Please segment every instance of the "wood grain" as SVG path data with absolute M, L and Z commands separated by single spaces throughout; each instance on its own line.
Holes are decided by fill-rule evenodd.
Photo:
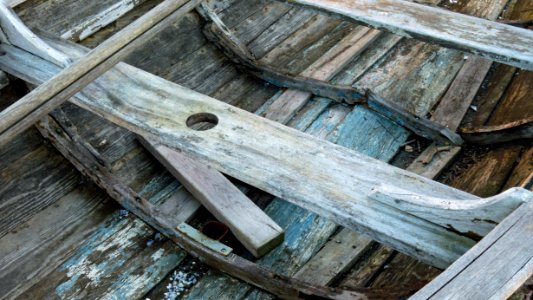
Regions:
M 533 69 L 533 35 L 531 31 L 452 12 L 439 8 L 406 1 L 378 0 L 366 0 L 355 3 L 350 1 L 324 0 L 289 0 L 288 2 L 297 4 L 345 17 L 364 24 L 398 34 L 440 44 L 449 47 L 473 53 L 489 59 L 527 69 Z M 493 36 L 498 36 L 497 40 Z
M 273 248 L 283 241 L 283 230 L 224 176 L 217 171 L 197 162 L 187 155 L 164 146 L 146 140 L 142 140 L 143 145 L 193 194 L 196 199 L 200 202 L 219 220 L 228 226 L 238 239 L 254 256 L 261 257 Z
M 196 6 L 201 1 L 167 0 L 97 47 L 91 51 L 84 57 L 70 65 L 45 84 L 38 87 L 30 93 L 0 113 L 0 143 L 4 144 L 31 125 L 37 120 L 65 101 L 93 80 L 102 74 L 122 59 L 136 47 L 143 44 L 158 32 L 167 26 L 165 22 L 181 17 Z M 1 11 L 3 16 L 10 15 L 5 11 Z M 4 29 L 6 24 L 2 22 Z
M 453 264 L 443 273 L 421 290 L 409 299 L 423 299 L 506 299 L 528 279 L 533 273 L 533 253 L 531 249 L 533 242 L 531 238 L 533 223 L 533 201 L 523 205 L 509 216 L 490 233 L 470 250 Z
M 386 215 L 395 211 L 379 212 L 372 209 L 372 200 L 365 197 L 380 182 L 398 183 L 402 188 L 432 196 L 444 196 L 460 199 L 476 199 L 470 195 L 444 186 L 335 145 L 325 142 L 240 110 L 126 65 L 122 65 L 107 73 L 85 91 L 101 95 L 97 100 L 88 94 L 84 97 L 78 96 L 77 104 L 137 133 L 158 140 L 169 146 L 181 149 L 227 174 L 334 220 L 340 224 L 365 233 L 400 250 L 437 265 L 445 265 L 471 245 L 471 241 L 432 224 L 405 222 Z M 190 115 L 199 112 L 209 112 L 216 115 L 220 121 L 214 129 L 198 132 L 190 129 L 183 123 Z M 23 73 L 31 77 L 30 70 L 24 69 L 15 70 L 24 66 L 14 59 L 16 55 L 6 55 L 0 62 L 2 67 L 18 74 Z M 365 173 L 356 171 L 374 168 L 375 173 L 372 179 Z M 322 165 L 329 165 L 333 171 L 324 176 Z M 433 240 L 452 239 L 445 246 Z M 12 47 L 6 52 L 23 54 Z M 120 77 L 127 81 L 120 84 L 115 84 Z M 40 60 L 39 64 L 41 71 L 45 62 Z M 347 184 L 347 178 L 358 185 Z M 161 92 L 168 101 L 161 101 Z M 307 178 L 303 182 L 298 178 Z M 33 59 L 26 59 L 26 64 Z M 126 71 L 127 77 L 121 76 Z M 309 184 L 316 180 L 317 184 Z

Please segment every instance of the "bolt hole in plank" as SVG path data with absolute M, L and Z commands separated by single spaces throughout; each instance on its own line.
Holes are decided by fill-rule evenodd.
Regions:
M 202 113 L 193 114 L 187 118 L 186 123 L 187 127 L 197 131 L 203 131 L 211 129 L 215 127 L 218 123 L 218 118 L 216 115 L 209 113 L 202 112 Z

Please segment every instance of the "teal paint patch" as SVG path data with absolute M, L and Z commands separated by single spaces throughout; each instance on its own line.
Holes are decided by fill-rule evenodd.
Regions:
M 339 126 L 339 136 L 336 143 L 369 156 L 385 161 L 390 160 L 395 154 L 399 148 L 406 140 L 411 132 L 361 106 L 356 106 L 350 114 L 346 118 L 341 126 Z

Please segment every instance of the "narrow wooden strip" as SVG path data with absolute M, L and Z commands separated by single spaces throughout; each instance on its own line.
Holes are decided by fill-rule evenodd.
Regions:
M 24 97 L 0 113 L 0 144 L 6 143 L 16 135 L 29 127 L 37 120 L 51 111 L 117 63 L 125 56 L 158 32 L 166 27 L 166 23 L 182 16 L 198 5 L 201 0 L 167 0 L 107 40 L 91 51 L 85 56 L 66 68 L 47 83 L 40 86 Z
M 11 7 L 15 7 L 27 1 L 28 0 L 4 0 L 4 1 L 7 5 Z
M 486 58 L 526 69 L 533 69 L 533 32 L 528 30 L 448 11 L 437 7 L 429 6 L 407 1 L 389 0 L 363 0 L 355 2 L 344 0 L 286 0 L 289 2 L 331 13 L 363 23 L 376 28 L 390 31 L 397 34 L 420 39 L 426 41 L 439 43 L 445 46 L 476 54 Z
M 317 254 L 294 275 L 294 278 L 302 280 L 312 284 L 329 285 L 341 275 L 348 271 L 359 258 L 369 249 L 372 244 L 372 240 L 364 236 L 349 230 L 342 229 L 339 233 L 333 236 L 330 241 Z
M 0 42 L 11 44 L 26 50 L 48 60 L 51 60 L 57 64 L 64 67 L 70 64 L 70 60 L 59 52 L 49 46 L 41 40 L 32 32 L 28 29 L 11 8 L 4 3 L 0 1 L 0 33 Z
M 5 73 L 6 72 L 0 71 L 0 90 L 9 85 L 9 79 Z
M 224 176 L 217 171 L 197 162 L 187 155 L 156 143 L 141 139 L 142 143 L 195 197 L 201 203 L 219 220 L 228 226 L 238 239 L 256 257 L 262 256 L 283 241 L 283 230 Z
M 139 134 L 158 140 L 172 147 L 181 149 L 227 174 L 331 219 L 340 224 L 367 234 L 380 241 L 432 264 L 442 266 L 452 261 L 472 244 L 471 240 L 448 231 L 442 227 L 416 219 L 393 210 L 379 211 L 372 209 L 372 200 L 365 197 L 374 187 L 385 181 L 417 193 L 461 199 L 476 199 L 470 195 L 393 167 L 344 148 L 315 138 L 243 111 L 124 64 L 121 64 L 89 87 L 86 91 L 99 94 L 97 98 L 88 94 L 78 96 L 76 103 Z M 185 122 L 190 114 L 208 112 L 217 116 L 219 120 L 218 126 L 206 131 L 196 131 L 186 127 Z M 9 53 L 18 52 L 16 56 L 8 55 L 0 58 L 0 66 L 13 71 L 36 59 L 26 58 L 23 65 L 13 58 L 22 54 L 18 49 L 0 46 Z M 31 76 L 32 70 L 20 69 L 14 73 L 24 73 Z M 46 62 L 38 59 L 41 72 Z M 328 174 L 324 175 L 324 165 L 329 165 Z M 370 177 L 367 169 L 375 170 Z
M 347 36 L 324 54 L 321 58 L 302 73 L 302 75 L 308 75 L 312 78 L 327 81 L 334 77 L 340 71 L 355 57 L 363 51 L 378 37 L 379 33 L 374 31 L 358 30 Z M 312 93 L 295 90 L 289 90 L 275 100 L 270 108 L 265 111 L 261 116 L 283 123 L 291 119 L 297 111 L 312 97 Z M 279 113 L 283 111 L 286 113 Z
M 483 239 L 439 276 L 411 298 L 415 300 L 424 299 L 507 299 L 524 282 L 533 274 L 533 253 L 531 249 L 533 242 L 531 238 L 531 231 L 533 227 L 533 202 L 523 205 L 508 217 Z
M 533 118 L 529 119 L 520 120 L 505 124 L 493 126 L 484 126 L 477 128 L 461 128 L 460 131 L 461 135 L 468 143 L 479 144 L 483 145 L 500 143 L 512 141 L 533 139 Z
M 425 177 L 430 178 L 436 178 L 453 160 L 457 156 L 461 150 L 461 147 L 456 146 L 452 147 L 443 147 L 436 144 L 431 144 L 428 148 L 423 151 L 409 166 L 406 170 L 413 172 Z
M 495 108 L 504 94 L 515 75 L 517 68 L 505 65 L 498 65 L 490 78 L 492 78 L 488 84 L 488 88 L 479 94 L 480 99 L 477 104 L 478 110 L 472 122 L 472 126 L 482 126 L 486 124 Z
M 478 57 L 474 57 L 468 59 L 449 88 L 454 93 L 446 93 L 441 100 L 442 105 L 438 105 L 436 109 L 433 113 L 431 119 L 455 132 L 459 126 L 470 105 L 481 85 L 493 62 Z

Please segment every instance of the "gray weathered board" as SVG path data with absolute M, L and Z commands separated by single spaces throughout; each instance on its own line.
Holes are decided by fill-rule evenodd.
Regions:
M 219 220 L 229 227 L 238 240 L 256 257 L 262 256 L 283 241 L 283 230 L 233 184 L 219 172 L 200 163 L 181 152 L 146 140 L 142 140 L 143 144 L 194 196 L 201 203 Z
M 415 218 L 391 208 L 374 209 L 375 200 L 365 197 L 382 182 L 389 182 L 414 193 L 429 196 L 474 200 L 478 198 L 404 171 L 338 146 L 325 142 L 219 102 L 213 99 L 129 66 L 121 64 L 86 88 L 90 93 L 101 97 L 88 99 L 79 94 L 77 104 L 137 133 L 159 140 L 163 143 L 183 150 L 208 163 L 217 169 L 237 178 L 327 217 L 344 226 L 361 231 L 401 251 L 437 266 L 446 266 L 473 245 L 471 240 L 448 231 L 443 227 Z M 23 51 L 7 46 L 1 47 L 8 54 L 0 60 L 0 65 L 15 75 L 37 83 L 54 73 L 58 71 L 56 67 Z M 218 116 L 219 122 L 217 126 L 207 131 L 195 131 L 185 126 L 185 121 L 193 114 L 207 112 Z M 41 70 L 49 74 L 37 74 L 30 69 L 36 67 L 35 63 Z M 368 168 L 375 170 L 370 178 L 367 173 Z M 331 169 L 323 170 L 322 165 L 328 165 Z M 116 84 L 117 80 L 126 80 L 122 83 Z
M 495 300 L 509 298 L 533 273 L 533 223 L 533 202 L 529 202 L 517 209 L 476 245 L 453 264 L 443 273 L 409 299 L 415 300 L 434 299 L 460 299 L 483 300 L 488 299 Z
M 287 2 L 298 4 L 335 14 L 376 28 L 386 30 L 401 35 L 415 38 L 472 53 L 493 60 L 531 70 L 533 69 L 533 32 L 529 30 L 452 12 L 440 8 L 402 0 L 360 0 L 356 1 L 342 0 L 287 0 Z

